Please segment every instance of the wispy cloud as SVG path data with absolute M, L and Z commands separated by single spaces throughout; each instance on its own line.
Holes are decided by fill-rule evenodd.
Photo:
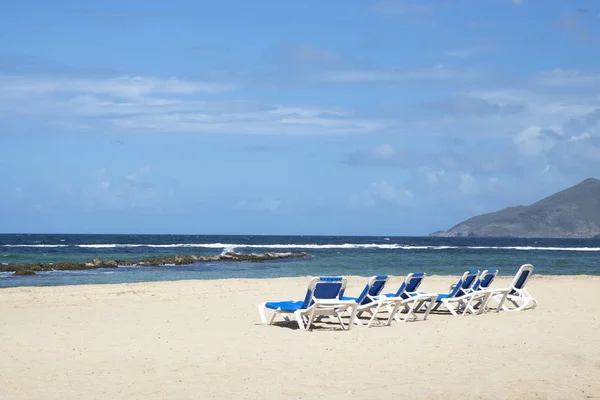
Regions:
M 31 75 L 27 76 L 9 75 L 0 75 L 0 97 L 19 97 L 53 95 L 63 95 L 84 93 L 89 94 L 105 95 L 115 97 L 130 98 L 151 95 L 166 95 L 173 94 L 188 95 L 200 93 L 217 93 L 232 90 L 236 87 L 230 84 L 181 80 L 176 78 L 168 79 L 161 79 L 150 77 L 146 77 L 86 78 L 59 76 L 47 76 Z
M 132 78 L 93 78 L 2 75 L 0 79 L 0 115 L 24 115 L 43 116 L 50 122 L 60 122 L 62 126 L 80 127 L 88 129 L 107 129 L 131 131 L 266 134 L 308 134 L 357 133 L 373 132 L 386 125 L 385 121 L 363 119 L 346 110 L 335 108 L 298 107 L 244 100 L 216 100 L 211 95 L 235 89 L 234 85 L 217 83 L 140 77 Z

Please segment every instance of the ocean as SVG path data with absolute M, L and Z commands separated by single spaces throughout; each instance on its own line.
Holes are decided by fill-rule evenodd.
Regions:
M 132 266 L 97 270 L 40 272 L 32 276 L 16 276 L 7 272 L 0 272 L 0 287 L 73 285 L 78 284 L 101 284 L 200 279 L 293 277 L 311 275 L 352 275 L 369 276 L 377 274 L 402 275 L 416 271 L 424 271 L 429 275 L 459 275 L 466 269 L 476 268 L 483 269 L 498 268 L 500 275 L 512 276 L 523 263 L 534 264 L 536 274 L 549 275 L 600 275 L 600 239 L 531 239 L 465 238 L 342 236 L 193 235 L 117 235 L 1 234 L 0 239 L 0 263 L 34 262 L 86 261 L 99 257 L 105 259 L 137 259 L 149 256 L 183 254 L 214 255 L 229 251 L 242 253 L 283 252 L 307 252 L 313 257 L 306 259 L 293 259 L 258 263 L 242 262 L 212 262 L 181 266 L 145 267 Z

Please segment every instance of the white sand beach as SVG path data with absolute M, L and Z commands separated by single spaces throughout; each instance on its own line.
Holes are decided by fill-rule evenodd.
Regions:
M 428 320 L 372 327 L 356 326 L 350 331 L 341 331 L 339 325 L 319 324 L 311 331 L 299 331 L 296 324 L 261 326 L 256 304 L 261 302 L 303 298 L 310 277 L 251 280 L 188 281 L 129 284 L 0 289 L 0 399 L 304 399 L 391 398 L 434 399 L 600 399 L 600 276 L 534 276 L 527 287 L 540 304 L 535 310 L 455 317 L 447 314 L 431 314 Z M 428 276 L 420 289 L 445 292 L 459 277 Z M 368 279 L 364 277 L 349 277 L 348 295 L 358 294 Z M 503 277 L 495 280 L 494 287 L 507 287 L 511 278 Z M 387 289 L 394 291 L 403 277 L 393 277 Z

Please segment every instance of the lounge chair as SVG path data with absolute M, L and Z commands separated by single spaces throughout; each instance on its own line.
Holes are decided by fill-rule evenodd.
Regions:
M 525 288 L 528 281 L 532 274 L 534 267 L 530 264 L 524 264 L 519 269 L 512 280 L 510 287 L 503 289 L 494 290 L 492 297 L 498 302 L 497 311 L 501 309 L 508 311 L 518 311 L 528 309 L 534 309 L 538 304 L 536 299 L 531 296 Z M 512 308 L 507 307 L 504 300 L 506 300 L 510 302 L 516 307 Z
M 483 270 L 470 290 L 471 292 L 479 292 L 480 294 L 484 294 L 484 292 L 488 292 L 489 296 L 473 296 L 466 306 L 471 307 L 470 312 L 475 313 L 476 308 L 479 313 L 488 312 L 488 304 L 492 297 L 496 295 L 503 295 L 501 302 L 502 304 L 508 292 L 508 289 L 495 289 L 491 288 L 491 285 L 498 273 L 497 269 Z M 496 312 L 500 311 L 500 307 L 496 307 Z
M 382 275 L 380 276 L 375 276 L 371 277 L 358 297 L 342 297 L 342 300 L 346 300 L 355 301 L 357 305 L 356 316 L 355 314 L 354 322 L 358 325 L 362 325 L 362 322 L 359 317 L 360 317 L 362 313 L 369 313 L 371 317 L 368 324 L 370 328 L 382 305 L 380 299 L 379 301 L 380 294 L 388 280 L 388 275 Z M 375 312 L 373 312 L 373 308 L 376 308 Z
M 340 323 L 343 329 L 346 329 L 341 317 L 344 312 L 350 310 L 350 322 L 347 329 L 351 329 L 356 314 L 357 304 L 354 300 L 343 300 L 341 299 L 347 284 L 347 279 L 340 277 L 315 277 L 310 282 L 305 297 L 303 301 L 290 301 L 268 302 L 258 304 L 259 312 L 262 323 L 271 325 L 277 315 L 282 315 L 285 320 L 289 321 L 289 315 L 294 315 L 296 319 L 300 329 L 309 330 L 315 319 L 322 316 L 336 316 Z M 266 316 L 266 308 L 274 311 L 268 323 Z
M 387 307 L 392 317 L 398 321 L 402 321 L 398 315 L 401 311 L 406 310 L 406 315 L 403 321 L 406 322 L 411 317 L 418 319 L 416 312 L 422 307 L 425 302 L 430 302 L 424 314 L 422 319 L 426 320 L 435 303 L 437 297 L 437 293 L 426 293 L 417 291 L 426 275 L 426 272 L 417 272 L 413 273 L 409 273 L 406 277 L 396 293 L 390 293 L 383 295 L 389 299 L 398 298 L 403 301 L 394 303 L 394 309 L 388 302 Z
M 479 275 L 480 270 L 470 270 L 464 272 L 462 276 L 456 284 L 451 286 L 449 293 L 438 294 L 436 301 L 436 304 L 433 309 L 435 312 L 442 304 L 449 310 L 452 315 L 458 315 L 457 311 L 462 310 L 462 315 L 464 315 L 468 312 L 475 313 L 471 303 L 475 300 L 481 299 L 486 303 L 490 297 L 490 293 L 486 291 L 474 291 L 472 289 Z M 457 303 L 455 308 L 452 303 Z M 478 312 L 481 313 L 482 309 Z

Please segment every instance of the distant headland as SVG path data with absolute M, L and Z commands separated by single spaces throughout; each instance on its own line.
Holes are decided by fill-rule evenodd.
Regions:
M 441 237 L 511 237 L 534 238 L 600 238 L 600 179 L 589 178 L 576 185 L 547 197 L 529 206 L 518 206 L 510 207 L 494 212 L 473 217 L 456 225 L 449 230 L 433 232 L 428 236 Z

